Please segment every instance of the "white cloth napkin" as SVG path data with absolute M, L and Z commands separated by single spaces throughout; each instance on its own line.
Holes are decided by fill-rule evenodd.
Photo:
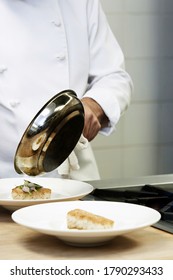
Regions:
M 65 161 L 58 167 L 58 171 L 59 175 L 60 175 L 65 178 L 69 178 L 72 170 L 79 170 L 80 168 L 77 156 L 76 155 L 75 151 L 79 151 L 84 149 L 88 147 L 88 141 L 82 134 L 77 144 L 74 149 Z

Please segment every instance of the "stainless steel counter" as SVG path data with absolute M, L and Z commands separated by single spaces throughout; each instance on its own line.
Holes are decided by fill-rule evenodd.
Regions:
M 120 178 L 114 178 L 102 180 L 94 181 L 90 181 L 88 182 L 96 188 L 103 188 L 120 187 L 124 187 L 141 186 L 145 184 L 156 184 L 173 183 L 173 174 L 163 174 L 165 175 L 160 175 L 146 176 L 138 177 Z

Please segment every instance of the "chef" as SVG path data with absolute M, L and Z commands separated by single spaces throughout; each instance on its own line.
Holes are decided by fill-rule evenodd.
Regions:
M 123 54 L 116 40 L 111 31 L 98 0 L 0 0 L 0 7 L 0 130 L 1 135 L 0 146 L 0 178 L 17 177 L 14 167 L 14 155 L 19 142 L 26 128 L 35 115 L 46 102 L 54 95 L 63 90 L 68 89 L 74 90 L 84 106 L 85 120 L 83 135 L 88 141 L 87 147 L 76 152 L 79 168 L 69 171 L 71 179 L 86 180 L 100 179 L 99 173 L 89 142 L 93 140 L 99 132 L 108 136 L 114 131 L 117 123 L 130 102 L 132 87 L 131 79 L 124 69 L 124 59 Z M 58 169 L 45 176 L 59 176 Z

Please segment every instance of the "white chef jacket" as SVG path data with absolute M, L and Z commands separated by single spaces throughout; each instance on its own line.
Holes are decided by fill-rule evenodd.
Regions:
M 98 0 L 0 0 L 0 131 L 1 135 L 0 146 L 0 177 L 17 177 L 13 164 L 14 157 L 17 146 L 27 126 L 38 111 L 52 96 L 61 91 L 66 89 L 70 89 L 74 90 L 79 98 L 86 96 L 95 99 L 102 107 L 109 119 L 109 124 L 107 128 L 103 129 L 100 133 L 108 135 L 113 131 L 121 115 L 129 105 L 131 94 L 132 81 L 124 69 L 124 58 L 121 50 L 109 27 L 102 9 Z M 85 150 L 79 159 L 79 163 L 81 167 L 77 172 L 75 179 L 86 180 L 99 178 L 95 162 L 93 167 L 90 159 L 91 155 Z

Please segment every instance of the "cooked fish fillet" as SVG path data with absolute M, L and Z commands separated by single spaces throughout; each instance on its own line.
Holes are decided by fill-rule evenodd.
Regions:
M 70 211 L 67 213 L 67 227 L 70 229 L 88 230 L 103 229 L 109 229 L 113 227 L 114 223 L 114 221 L 104 217 L 88 212 L 84 210 L 79 209 L 75 209 Z
M 20 187 L 15 187 L 14 189 L 13 187 L 11 194 L 12 194 L 12 198 L 17 200 L 21 200 L 38 199 L 49 199 L 51 196 L 51 189 L 47 188 L 40 188 L 37 190 L 32 191 L 28 192 L 24 192 Z

